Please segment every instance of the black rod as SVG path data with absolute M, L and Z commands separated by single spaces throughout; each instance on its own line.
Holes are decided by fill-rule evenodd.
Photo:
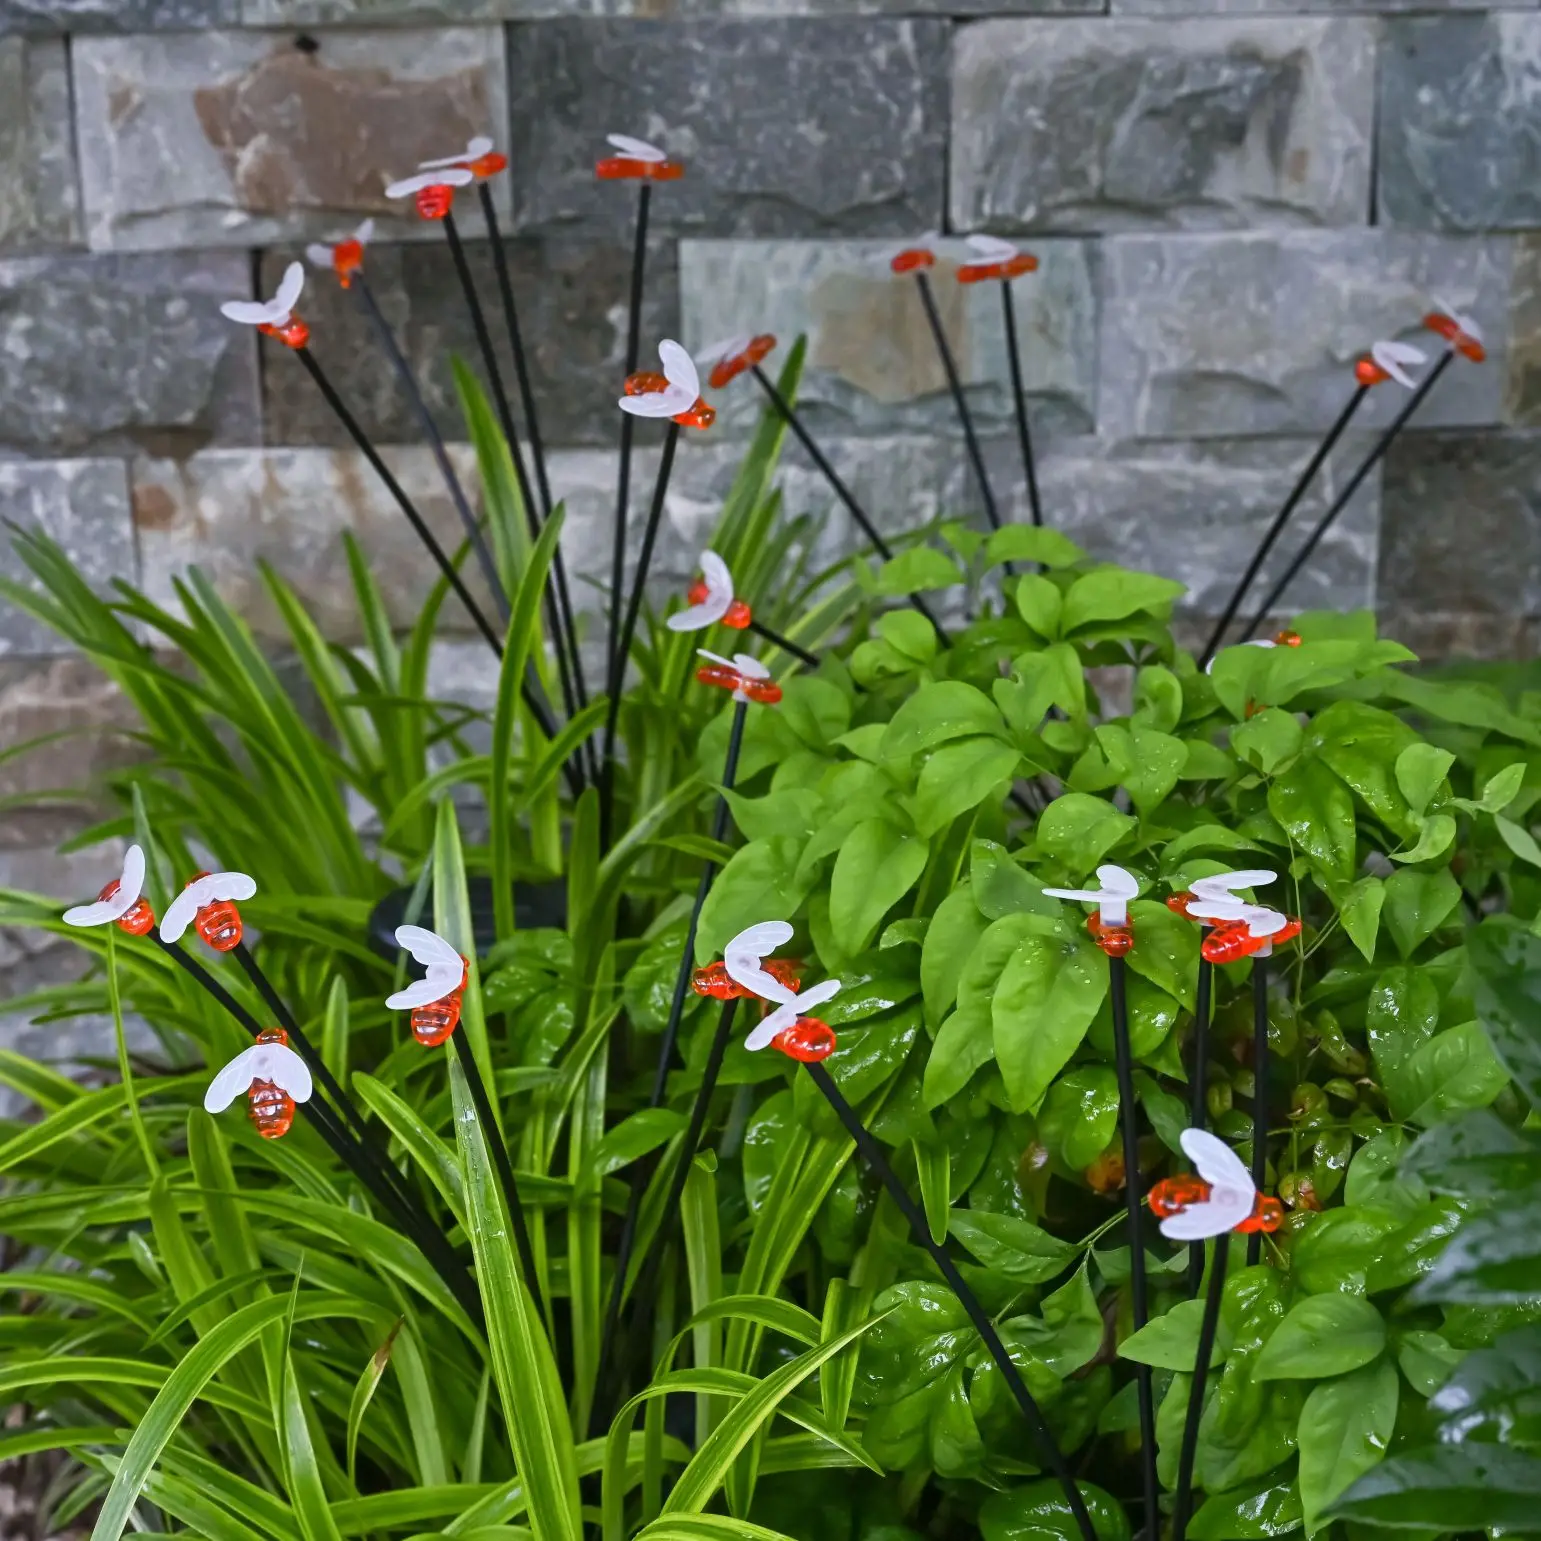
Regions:
M 1140 1174 L 1136 1095 L 1133 1080 L 1133 1060 L 1130 1043 L 1126 987 L 1126 966 L 1123 956 L 1108 956 L 1110 1002 L 1121 1113 L 1129 1237 L 1132 1320 L 1136 1332 L 1149 1321 L 1146 1264 L 1142 1230 L 1143 1194 Z M 1136 1362 L 1135 1371 L 1141 1438 L 1141 1457 L 1146 1535 L 1149 1541 L 1158 1541 L 1160 1484 L 1156 1467 L 1156 1430 L 1151 1366 Z
M 1013 298 L 1010 280 L 1003 278 L 1000 283 L 1004 326 L 1014 403 L 1014 411 L 1033 526 L 1042 527 L 1043 520 L 1025 396 Z
M 802 647 L 757 619 L 751 619 L 748 629 L 767 642 L 796 658 L 810 669 L 816 669 L 819 664 L 819 657 Z
M 1084 1500 L 1050 1428 L 989 1317 L 945 1249 L 933 1239 L 925 1217 L 894 1172 L 880 1146 L 858 1117 L 822 1063 L 806 1063 L 807 1071 L 855 1143 L 864 1160 L 878 1176 L 910 1226 L 916 1241 L 926 1250 L 969 1317 L 1003 1377 L 1036 1440 L 1041 1457 L 1059 1481 L 1084 1541 L 1097 1541 L 1096 1533 Z
M 613 531 L 606 685 L 619 673 L 624 676 L 624 661 L 616 668 L 624 587 L 631 457 L 635 422 L 632 414 L 623 412 L 620 437 L 616 513 Z M 639 190 L 630 285 L 625 371 L 627 377 L 636 372 L 640 353 L 640 334 L 651 185 L 644 181 Z
M 923 268 L 915 270 L 914 274 L 935 344 L 946 374 L 964 436 L 967 450 L 985 506 L 986 516 L 993 530 L 1001 527 L 1000 515 L 988 478 L 973 421 L 965 400 L 960 377 L 944 331 L 927 272 Z
M 665 439 L 646 525 L 616 650 L 610 660 L 607 713 L 601 755 L 601 847 L 608 845 L 613 819 L 615 768 L 615 743 L 628 658 L 640 611 L 653 550 L 662 516 L 681 429 L 679 423 L 671 420 Z
M 1268 967 L 1266 954 L 1255 954 L 1252 959 L 1252 974 L 1254 1025 L 1253 1037 L 1254 1081 L 1251 1174 L 1254 1188 L 1261 1194 L 1265 1185 L 1266 1171 L 1269 1086 L 1268 1063 Z M 1250 1267 L 1260 1261 L 1262 1233 L 1255 1230 L 1247 1238 L 1247 1263 Z
M 894 552 L 807 430 L 794 410 L 758 364 L 751 371 L 774 409 L 794 435 L 878 555 L 886 561 L 892 559 Z M 932 626 L 942 647 L 949 645 L 949 639 L 941 624 L 919 595 L 910 594 L 908 601 Z
M 1454 357 L 1453 351 L 1447 350 L 1424 378 L 1403 408 L 1350 479 L 1342 492 L 1312 530 L 1303 546 L 1267 595 L 1243 634 L 1243 641 L 1252 638 L 1353 496 L 1360 485 L 1378 463 Z
M 1206 1383 L 1217 1331 L 1228 1262 L 1229 1232 L 1224 1232 L 1215 1238 L 1210 1267 L 1211 1273 L 1205 1304 L 1181 1443 L 1172 1521 L 1171 1541 L 1185 1541 L 1186 1530 L 1192 1507 L 1192 1482 Z
M 716 872 L 716 862 L 705 862 L 686 932 L 665 1030 L 661 1041 L 649 1107 L 659 1107 L 663 1103 L 693 969 L 695 944 L 700 916 Z M 649 1176 L 650 1164 L 643 1160 L 632 1165 L 627 1208 L 617 1247 L 615 1273 L 607 1308 L 595 1388 L 605 1387 L 624 1299 L 644 1189 Z M 740 700 L 735 706 L 725 758 L 722 785 L 724 793 L 733 789 L 746 724 L 748 703 Z M 727 797 L 720 795 L 714 810 L 711 831 L 713 840 L 720 840 L 726 835 L 729 813 Z M 599 1419 L 599 1400 L 596 1396 L 590 1429 L 595 1435 L 603 1426 Z
M 1300 474 L 1286 499 L 1262 538 L 1214 628 L 1199 660 L 1201 669 L 1207 665 L 1221 646 L 1226 631 L 1235 617 L 1269 553 L 1279 538 L 1311 482 L 1352 420 L 1370 388 L 1361 384 L 1352 395 Z
M 1201 955 L 1198 967 L 1192 1067 L 1190 1071 L 1190 1128 L 1207 1129 L 1207 1089 L 1208 1043 L 1212 995 L 1213 965 Z M 1196 1297 L 1201 1286 L 1204 1260 L 1204 1244 L 1199 1241 L 1190 1244 L 1189 1284 L 1191 1293 Z

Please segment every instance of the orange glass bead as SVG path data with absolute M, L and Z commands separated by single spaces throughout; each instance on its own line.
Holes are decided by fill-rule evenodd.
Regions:
M 1378 365 L 1372 357 L 1366 355 L 1359 358 L 1356 362 L 1354 371 L 1356 380 L 1360 385 L 1368 388 L 1385 382 L 1392 377 Z
M 448 184 L 435 184 L 419 189 L 415 195 L 415 203 L 419 216 L 425 220 L 434 221 L 442 220 L 451 211 L 455 189 Z
M 1168 896 L 1165 901 L 1166 907 L 1173 912 L 1187 918 L 1192 918 L 1189 913 L 1189 907 L 1195 897 L 1191 891 L 1182 891 Z
M 759 334 L 747 346 L 736 354 L 718 361 L 709 377 L 709 384 L 711 388 L 720 390 L 746 370 L 759 364 L 776 347 L 776 337 L 770 334 Z
M 465 163 L 466 167 L 479 179 L 485 179 L 504 171 L 508 164 L 507 157 L 494 150 Z
M 1303 639 L 1299 633 L 1288 629 L 1283 629 L 1276 633 L 1273 640 L 1277 646 L 1298 647 L 1303 644 Z
M 738 690 L 742 682 L 736 670 L 724 665 L 706 664 L 696 669 L 696 678 L 701 684 L 731 690 Z
M 115 922 L 125 933 L 132 935 L 145 935 L 155 923 L 153 910 L 148 900 L 142 896 Z M 116 894 L 121 885 L 119 879 L 114 879 L 101 890 L 98 896 L 99 901 L 109 900 Z
M 460 1019 L 463 993 L 469 976 L 469 964 L 462 954 L 463 969 L 461 983 L 455 990 L 437 1000 L 412 1009 L 409 1021 L 410 1028 L 417 1041 L 425 1046 L 432 1047 L 444 1043 L 454 1031 Z
M 297 316 L 291 315 L 290 319 L 280 326 L 264 323 L 258 326 L 258 331 L 281 342 L 292 349 L 297 350 L 306 346 L 310 337 L 310 330 L 307 324 Z
M 1186 1174 L 1163 1179 L 1152 1186 L 1147 1196 L 1149 1207 L 1160 1218 L 1164 1219 L 1180 1213 L 1190 1206 L 1207 1201 L 1211 1191 L 1211 1185 L 1196 1175 Z
M 1039 265 L 1036 257 L 1026 253 L 1019 253 L 1010 258 L 998 261 L 977 263 L 969 262 L 962 264 L 957 270 L 956 277 L 960 283 L 969 284 L 991 279 L 1009 280 L 1036 271 Z
M 725 963 L 719 961 L 694 969 L 691 978 L 691 986 L 696 994 L 721 1000 L 743 998 L 748 992 L 729 975 Z
M 624 385 L 625 395 L 636 396 L 661 393 L 668 389 L 668 380 L 664 374 L 653 371 L 640 371 L 627 376 Z
M 796 1022 L 776 1035 L 771 1044 L 789 1057 L 803 1063 L 814 1063 L 827 1059 L 837 1046 L 835 1032 L 825 1023 L 813 1017 L 799 1017 Z
M 1293 939 L 1301 933 L 1301 921 L 1290 917 L 1282 929 L 1268 936 L 1256 936 L 1247 921 L 1224 922 L 1213 927 L 1205 937 L 1201 945 L 1201 956 L 1207 962 L 1220 965 L 1232 963 Z
M 334 245 L 332 258 L 334 269 L 343 288 L 350 288 L 353 275 L 361 269 L 364 261 L 364 245 L 356 238 L 350 238 Z
M 1280 1200 L 1270 1195 L 1257 1194 L 1251 1215 L 1236 1226 L 1235 1230 L 1240 1234 L 1273 1233 L 1283 1223 L 1284 1211 Z
M 699 396 L 693 406 L 685 411 L 674 415 L 672 421 L 680 425 L 704 430 L 710 427 L 716 419 L 716 409 Z
M 695 606 L 705 603 L 709 597 L 710 592 L 707 584 L 703 578 L 695 581 L 687 591 L 687 600 L 690 605 Z
M 935 266 L 935 255 L 925 248 L 910 248 L 902 251 L 893 258 L 890 265 L 894 274 L 903 274 Z
M 740 687 L 750 700 L 760 704 L 773 705 L 781 702 L 783 693 L 781 687 L 773 680 L 745 679 L 740 682 Z
M 748 628 L 752 619 L 751 607 L 742 600 L 735 599 L 730 604 L 722 619 L 722 624 L 732 629 L 741 630 Z
M 199 908 L 194 917 L 193 926 L 200 938 L 212 949 L 223 952 L 233 950 L 242 941 L 243 925 L 237 906 L 228 900 L 216 900 Z M 209 874 L 200 872 L 189 882 L 188 886 Z
M 663 182 L 681 179 L 685 169 L 683 163 L 670 160 L 655 161 L 623 156 L 604 158 L 596 163 L 595 170 L 596 177 L 602 180 L 618 180 L 637 179 Z
M 1454 318 L 1438 313 L 1432 313 L 1423 319 L 1425 328 L 1439 335 L 1455 350 L 1474 363 L 1483 363 L 1486 358 L 1485 348 L 1478 340 L 1466 333 Z
M 1104 1152 L 1083 1169 L 1083 1176 L 1089 1187 L 1098 1194 L 1110 1194 L 1124 1186 L 1126 1171 L 1122 1153 L 1115 1147 Z
M 1119 926 L 1104 925 L 1099 914 L 1094 913 L 1087 918 L 1087 929 L 1100 949 L 1110 958 L 1126 956 L 1133 946 L 1134 940 L 1132 931 L 1127 925 Z

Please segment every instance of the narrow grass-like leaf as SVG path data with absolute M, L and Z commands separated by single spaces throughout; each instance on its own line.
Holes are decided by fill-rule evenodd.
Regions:
M 355 1484 L 357 1442 L 364 1415 L 390 1362 L 394 1343 L 405 1319 L 398 1317 L 385 1339 L 371 1355 L 359 1377 L 350 1399 L 346 1429 L 346 1467 L 350 1484 Z

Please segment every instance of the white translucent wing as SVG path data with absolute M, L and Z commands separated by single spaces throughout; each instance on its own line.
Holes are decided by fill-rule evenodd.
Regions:
M 415 961 L 426 966 L 437 964 L 453 965 L 457 970 L 463 967 L 459 953 L 443 938 L 429 929 L 413 925 L 402 925 L 395 930 L 395 939 L 398 946 L 407 951 Z
M 278 315 L 272 306 L 264 302 L 238 301 L 223 302 L 220 307 L 221 312 L 227 319 L 241 324 L 252 325 L 271 324 L 278 319 Z
M 690 405 L 699 397 L 699 378 L 697 369 L 689 353 L 679 343 L 666 338 L 659 344 L 659 354 L 663 367 L 663 372 L 671 387 L 689 395 Z
M 1273 871 L 1265 869 L 1243 869 L 1224 872 L 1195 880 L 1190 886 L 1193 893 L 1201 898 L 1218 897 L 1232 897 L 1235 890 L 1264 886 L 1276 880 L 1277 874 Z
M 1249 1209 L 1255 1192 L 1250 1175 L 1236 1153 L 1219 1138 L 1202 1129 L 1187 1128 L 1180 1135 L 1181 1146 L 1200 1176 L 1214 1188 L 1238 1191 L 1249 1195 L 1247 1202 Z
M 458 952 L 444 939 L 426 928 L 404 924 L 396 929 L 395 940 L 427 971 L 424 978 L 414 982 L 387 998 L 385 1005 L 391 1010 L 414 1009 L 441 999 L 460 986 L 465 968 Z
M 255 1069 L 264 1045 L 254 1045 L 238 1055 L 217 1073 L 206 1092 L 203 1106 L 208 1113 L 222 1112 L 237 1098 L 248 1091 L 252 1081 L 259 1077 Z
M 1017 249 L 1013 243 L 992 235 L 980 233 L 967 236 L 967 244 L 975 255 L 981 260 L 1005 260 L 1015 255 Z
M 763 680 L 770 678 L 770 671 L 761 661 L 749 655 L 735 653 L 733 657 L 733 665 L 744 678 Z
M 218 900 L 249 900 L 256 892 L 255 880 L 240 872 L 216 872 L 199 878 L 182 890 L 169 905 L 160 925 L 160 936 L 163 941 L 174 942 L 179 939 L 202 907 Z
M 1414 382 L 1404 366 L 1408 363 L 1422 362 L 1423 355 L 1415 349 L 1410 350 L 1414 356 L 1410 359 L 1403 356 L 1402 350 L 1404 346 L 1393 342 L 1378 341 L 1371 346 L 1371 358 L 1388 377 L 1406 388 L 1413 388 Z
M 319 244 L 310 244 L 305 247 L 305 254 L 308 260 L 315 266 L 319 268 L 326 268 L 331 266 L 333 261 L 333 247 Z
M 684 610 L 665 617 L 665 627 L 676 632 L 688 632 L 700 630 L 716 623 L 721 617 L 709 600 L 701 604 L 689 606 Z
M 723 599 L 724 607 L 733 600 L 734 586 L 730 570 L 724 560 L 711 549 L 701 551 L 699 562 L 701 571 L 711 597 Z
M 309 1101 L 313 1088 L 311 1072 L 304 1061 L 294 1050 L 281 1043 L 257 1044 L 247 1053 L 251 1056 L 249 1084 L 251 1080 L 261 1079 L 273 1083 L 289 1094 L 297 1102 Z
M 92 927 L 118 920 L 131 906 L 133 900 L 123 901 L 121 890 L 109 900 L 99 900 L 83 905 L 71 907 L 64 912 L 62 918 L 65 923 L 75 927 Z
M 700 566 L 708 591 L 707 599 L 667 618 L 665 624 L 669 629 L 679 632 L 699 630 L 717 623 L 725 615 L 733 600 L 732 574 L 718 554 L 705 549 L 700 555 Z
M 285 313 L 291 312 L 297 303 L 304 288 L 305 276 L 303 265 L 298 262 L 291 262 L 287 267 L 274 298 L 273 304 Z
M 695 360 L 698 365 L 714 365 L 722 360 L 734 357 L 741 353 L 749 346 L 751 339 L 747 334 L 739 334 L 714 344 L 696 353 Z
M 1423 350 L 1412 344 L 1395 340 L 1383 340 L 1375 344 L 1374 348 L 1380 350 L 1380 356 L 1402 364 L 1420 364 L 1426 361 L 1426 355 Z
M 832 998 L 841 989 L 841 982 L 836 978 L 810 987 L 800 994 L 793 996 L 757 1024 L 746 1041 L 746 1047 L 751 1051 L 758 1051 L 769 1045 L 780 1032 L 791 1026 L 801 1017 L 809 1014 L 810 1009 Z
M 1097 878 L 1104 892 L 1112 897 L 1127 900 L 1136 897 L 1139 892 L 1139 884 L 1137 879 L 1125 869 L 1115 865 L 1101 865 L 1096 870 Z
M 789 942 L 793 934 L 793 927 L 782 920 L 754 924 L 731 939 L 723 949 L 724 964 L 729 977 L 761 998 L 780 1003 L 792 1001 L 796 995 L 760 966 L 763 957 Z
M 1164 1237 L 1176 1241 L 1196 1241 L 1208 1239 L 1231 1231 L 1251 1214 L 1252 1200 L 1233 1191 L 1215 1189 L 1208 1201 L 1186 1206 L 1183 1210 L 1162 1220 L 1159 1228 Z
M 606 135 L 607 142 L 625 155 L 635 159 L 652 162 L 660 162 L 666 159 L 665 153 L 657 147 L 647 142 L 624 134 L 611 133 Z
M 1193 918 L 1216 921 L 1238 921 L 1246 918 L 1251 907 L 1247 902 L 1233 896 L 1203 897 L 1188 905 L 1188 914 Z
M 1067 900 L 1094 903 L 1100 902 L 1104 896 L 1101 890 L 1079 890 L 1052 888 L 1043 888 L 1043 892 L 1046 896 L 1059 898 Z
M 1268 937 L 1278 934 L 1288 923 L 1288 917 L 1282 913 L 1266 907 L 1254 906 L 1248 908 L 1245 918 L 1254 937 Z
M 393 199 L 407 196 L 432 183 L 433 177 L 420 174 L 388 183 L 385 189 L 385 197 Z
M 362 245 L 367 245 L 373 238 L 375 230 L 375 221 L 371 218 L 366 218 L 354 231 L 353 238 Z
M 131 844 L 126 851 L 117 897 L 128 896 L 125 909 L 133 904 L 142 894 L 146 868 L 146 860 L 142 848 L 137 844 Z
M 733 668 L 734 664 L 730 660 L 705 649 L 697 649 L 698 655 L 724 667 Z
M 682 394 L 671 388 L 665 391 L 620 398 L 618 402 L 620 409 L 632 415 L 648 418 L 668 418 L 688 409 L 694 402 L 694 396 L 685 401 Z
M 390 184 L 385 188 L 385 194 L 389 199 L 407 196 L 427 187 L 438 186 L 462 186 L 474 180 L 473 172 L 461 166 L 452 166 L 431 172 L 424 172 Z

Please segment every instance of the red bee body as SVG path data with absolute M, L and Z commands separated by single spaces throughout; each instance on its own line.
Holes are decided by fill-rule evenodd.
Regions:
M 890 262 L 891 270 L 898 275 L 933 267 L 936 259 L 932 252 L 923 248 L 908 248 L 897 254 Z
M 720 961 L 694 970 L 692 977 L 692 987 L 696 994 L 722 1000 L 750 998 L 754 993 L 734 980 L 728 972 L 726 963 Z M 795 959 L 769 959 L 761 965 L 764 970 L 789 990 L 796 992 L 799 986 L 797 971 L 799 964 Z
M 965 263 L 958 268 L 956 275 L 959 282 L 967 284 L 992 279 L 1010 280 L 1037 270 L 1039 264 L 1037 258 L 1027 253 L 1018 253 L 1011 257 L 997 261 Z
M 650 371 L 641 371 L 628 376 L 624 385 L 625 393 L 629 396 L 638 396 L 661 393 L 669 388 L 669 382 L 664 374 Z M 698 396 L 692 406 L 684 411 L 673 415 L 672 420 L 680 425 L 701 429 L 709 428 L 715 420 L 715 408 Z
M 310 330 L 307 324 L 297 316 L 291 315 L 289 319 L 280 325 L 262 323 L 257 328 L 260 333 L 275 339 L 292 349 L 301 349 L 307 345 L 310 337 Z
M 232 950 L 241 943 L 243 932 L 243 923 L 236 905 L 228 900 L 216 900 L 199 908 L 194 916 L 193 925 L 200 938 L 212 949 L 223 952 Z M 190 886 L 210 874 L 200 871 L 186 886 Z
M 1211 1185 L 1202 1178 L 1192 1175 L 1181 1175 L 1165 1179 L 1152 1186 L 1147 1195 L 1147 1202 L 1158 1218 L 1168 1218 L 1194 1205 L 1208 1201 L 1212 1190 Z M 1283 1207 L 1278 1198 L 1257 1193 L 1251 1214 L 1234 1228 L 1238 1233 L 1271 1232 L 1277 1230 L 1283 1219 Z
M 1442 337 L 1452 348 L 1474 363 L 1483 363 L 1487 357 L 1482 341 L 1465 330 L 1457 318 L 1439 313 L 1434 313 L 1424 317 L 1424 327 Z
M 247 1094 L 249 1117 L 263 1139 L 276 1139 L 287 1133 L 292 1125 L 296 1108 L 293 1097 L 273 1081 L 258 1079 L 252 1082 Z M 276 1043 L 288 1045 L 287 1033 L 282 1028 L 272 1028 L 261 1033 L 254 1039 L 255 1044 Z
M 784 1029 L 771 1040 L 771 1044 L 789 1057 L 802 1063 L 817 1063 L 829 1057 L 836 1049 L 836 1034 L 825 1022 L 812 1017 L 799 1017 L 792 1025 Z
M 1299 919 L 1289 918 L 1283 928 L 1268 935 L 1256 935 L 1247 920 L 1227 921 L 1215 925 L 1201 943 L 1201 954 L 1205 961 L 1215 964 L 1228 964 L 1267 950 L 1275 944 L 1282 944 L 1298 936 L 1302 928 Z
M 603 159 L 596 163 L 595 170 L 596 177 L 602 180 L 621 180 L 636 179 L 662 182 L 680 179 L 685 171 L 683 163 L 667 160 L 649 160 L 625 156 L 616 156 Z
M 350 288 L 353 275 L 361 269 L 364 261 L 364 247 L 362 242 L 356 238 L 349 238 L 334 245 L 332 255 L 333 267 L 343 288 Z
M 464 968 L 460 985 L 453 991 L 437 1000 L 412 1009 L 410 1020 L 411 1031 L 419 1043 L 431 1047 L 444 1043 L 454 1031 L 460 1020 L 464 990 L 468 980 L 469 964 L 462 958 Z
M 751 623 L 752 617 L 751 607 L 742 600 L 734 599 L 722 617 L 720 623 L 730 628 L 740 630 L 746 629 Z M 687 592 L 687 600 L 692 605 L 705 604 L 710 597 L 710 588 L 704 578 L 696 581 Z
M 436 183 L 419 189 L 415 194 L 415 205 L 419 216 L 425 220 L 436 221 L 442 220 L 451 212 L 455 189 L 452 185 Z
M 1102 922 L 1100 914 L 1095 913 L 1087 918 L 1087 929 L 1099 948 L 1110 958 L 1124 957 L 1132 948 L 1135 942 L 1132 930 L 1128 925 L 1107 925 Z
M 148 900 L 142 896 L 115 922 L 126 933 L 132 935 L 145 935 L 155 923 L 153 910 Z M 121 885 L 120 879 L 114 879 L 102 889 L 98 897 L 98 901 L 107 901 L 117 893 Z
M 721 389 L 746 370 L 759 364 L 776 347 L 776 337 L 771 334 L 761 334 L 754 337 L 745 347 L 729 357 L 718 360 L 709 377 L 709 385 L 715 389 Z
M 782 698 L 782 690 L 775 681 L 744 676 L 730 666 L 708 664 L 697 668 L 696 677 L 700 683 L 742 693 L 749 699 L 761 704 L 773 705 L 779 703 Z

